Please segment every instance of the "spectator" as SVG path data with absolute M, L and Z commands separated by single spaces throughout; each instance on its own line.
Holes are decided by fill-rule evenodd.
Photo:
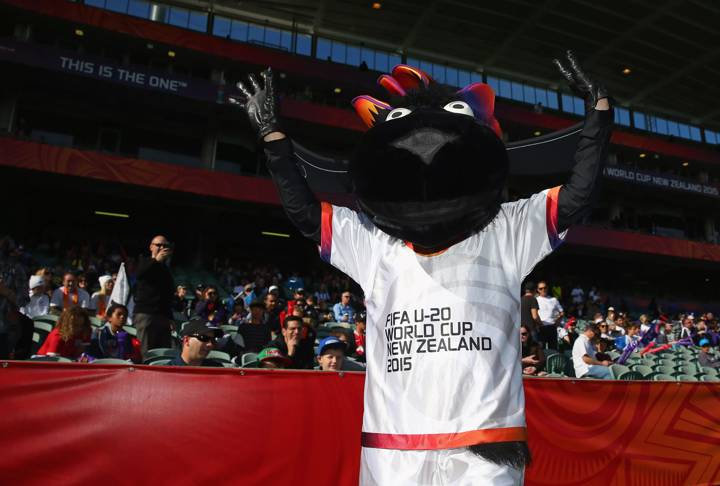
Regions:
M 247 317 L 247 313 L 245 309 L 244 304 L 242 300 L 237 300 L 234 304 L 231 316 L 228 320 L 228 324 L 238 326 L 242 324 Z
M 642 335 L 648 331 L 652 325 L 650 321 L 649 316 L 646 314 L 641 314 L 639 318 L 640 334 L 641 335 Z
M 112 303 L 106 313 L 107 321 L 104 327 L 93 330 L 91 341 L 91 346 L 89 354 L 95 358 L 113 358 L 127 360 L 131 360 L 136 363 L 141 363 L 141 350 L 139 340 L 123 330 L 123 326 L 127 323 L 128 311 L 127 306 L 120 304 Z
M 539 308 L 537 299 L 535 296 L 535 284 L 529 281 L 525 283 L 524 290 L 524 294 L 521 299 L 521 325 L 524 325 L 529 331 L 534 341 L 538 341 L 538 334 L 542 324 L 539 315 Z
M 196 306 L 195 315 L 216 327 L 226 323 L 227 321 L 227 315 L 225 306 L 219 301 L 217 288 L 213 286 L 207 286 L 203 295 L 203 299 Z
M 57 314 L 68 308 L 74 306 L 78 306 L 82 308 L 88 308 L 90 303 L 90 296 L 85 290 L 77 287 L 77 278 L 72 272 L 66 272 L 63 278 L 63 286 L 55 290 L 50 301 L 50 309 Z
M 53 274 L 52 270 L 46 267 L 42 267 L 36 271 L 35 275 L 43 278 L 44 282 L 44 291 L 48 296 L 49 299 L 52 295 L 54 289 L 53 284 Z
M 639 333 L 639 324 L 632 323 L 627 326 L 626 333 L 623 335 L 615 337 L 615 345 L 618 351 L 623 351 L 634 342 L 639 340 L 638 331 Z
M 39 355 L 60 356 L 75 360 L 80 359 L 87 350 L 90 345 L 92 330 L 91 323 L 86 311 L 77 305 L 73 305 L 64 309 L 61 314 L 55 327 L 49 334 L 37 353 Z
M 607 321 L 608 327 L 608 333 L 611 338 L 614 339 L 624 336 L 626 333 L 625 325 L 626 323 L 625 316 L 621 314 L 616 316 L 613 320 Z
M 245 345 L 244 352 L 258 352 L 267 346 L 268 342 L 272 339 L 270 329 L 264 318 L 265 306 L 262 302 L 256 300 L 250 304 L 250 314 L 248 320 L 239 326 L 238 332 L 243 338 Z
M 298 275 L 300 274 L 296 271 L 293 271 L 288 279 L 285 283 L 285 288 L 292 291 L 302 291 L 305 287 L 303 278 Z
M 288 368 L 292 364 L 291 360 L 278 349 L 273 347 L 269 347 L 262 349 L 258 355 L 259 368 L 274 369 L 281 369 Z
M 93 311 L 97 317 L 105 318 L 106 316 L 110 301 L 110 297 L 114 286 L 114 282 L 111 275 L 104 275 L 98 278 L 98 281 L 100 285 L 100 291 L 93 293 L 90 300 L 89 309 Z
M 177 285 L 175 293 L 173 300 L 172 308 L 174 312 L 178 313 L 183 315 L 183 317 L 187 318 L 189 314 L 188 312 L 191 300 L 187 300 L 187 287 L 184 285 Z
M 88 289 L 87 286 L 87 278 L 85 274 L 81 272 L 77 276 L 77 286 L 78 288 L 86 291 L 86 293 Z
M 602 319 L 595 325 L 597 325 L 600 332 L 600 336 L 599 337 L 600 339 L 614 342 L 614 338 L 610 335 L 608 327 L 610 326 Z
M 690 338 L 690 339 L 694 338 L 695 333 L 694 322 L 694 317 L 691 315 L 685 317 L 682 321 L 682 325 L 679 338 L 680 339 Z
M 49 311 L 49 304 L 50 300 L 45 291 L 45 281 L 42 276 L 34 275 L 29 278 L 30 299 L 28 303 L 20 309 L 22 313 L 31 319 L 37 316 L 47 315 Z
M 597 326 L 593 324 L 588 324 L 584 332 L 579 335 L 573 346 L 572 355 L 573 364 L 575 369 L 576 377 L 581 378 L 585 376 L 603 379 L 611 379 L 612 377 L 609 367 L 613 362 L 609 360 L 600 361 L 596 359 L 596 352 L 594 348 L 593 343 L 600 334 Z
M 152 257 L 141 260 L 138 264 L 136 272 L 136 283 L 134 295 L 135 304 L 133 322 L 137 330 L 137 336 L 141 344 L 141 351 L 144 358 L 149 349 L 158 348 L 168 348 L 174 346 L 171 334 L 173 323 L 173 316 L 172 312 L 175 289 L 174 279 L 169 269 L 170 260 L 173 254 L 173 246 L 165 236 L 157 235 L 151 241 L 149 249 Z
M 245 306 L 249 306 L 255 299 L 256 301 L 256 296 L 254 290 L 254 284 L 249 283 L 244 286 L 243 291 L 238 297 L 242 299 L 245 305 Z
M 716 368 L 720 368 L 720 359 L 719 359 L 710 354 L 710 341 L 706 338 L 701 339 L 699 345 L 701 349 L 698 355 L 698 364 L 702 367 Z
M 311 294 L 308 294 L 305 299 L 304 308 L 305 316 L 311 318 L 316 322 L 320 320 L 320 316 L 317 308 L 315 296 Z
M 656 339 L 656 344 L 670 344 L 676 341 L 677 339 L 674 331 L 672 322 L 668 321 L 665 321 Z
M 356 326 L 354 332 L 355 351 L 354 352 L 356 357 L 358 361 L 365 362 L 365 354 L 366 332 L 366 312 L 360 312 L 356 317 Z
M 302 339 L 301 339 L 303 323 L 301 318 L 294 316 L 288 316 L 282 324 L 282 335 L 270 342 L 267 347 L 274 347 L 281 351 L 283 355 L 288 357 L 291 361 L 291 368 L 298 369 L 312 369 L 313 365 L 312 346 L 309 347 L 310 353 L 304 352 L 308 347 L 302 345 Z
M 585 295 L 583 289 L 579 285 L 571 290 L 571 296 L 572 302 L 578 309 L 584 304 L 585 300 Z
M 543 369 L 545 361 L 545 357 L 541 347 L 533 339 L 529 328 L 524 324 L 520 326 L 521 354 L 521 359 L 523 374 L 532 375 L 544 374 Z
M 542 325 L 539 330 L 539 340 L 544 343 L 550 349 L 558 349 L 557 324 L 563 315 L 563 309 L 557 298 L 548 296 L 549 289 L 546 282 L 540 281 L 537 288 L 538 291 L 537 300 L 539 308 L 538 312 Z
M 614 321 L 617 315 L 614 307 L 610 306 L 607 310 L 607 314 L 606 321 L 608 324 L 610 329 L 614 325 Z
M 354 308 L 350 305 L 351 295 L 350 291 L 344 291 L 341 295 L 341 301 L 335 304 L 333 308 L 333 313 L 335 321 L 338 322 L 354 323 L 355 313 Z
M 281 330 L 280 317 L 280 308 L 278 305 L 278 300 L 277 293 L 271 290 L 266 295 L 264 299 L 265 313 L 265 321 L 271 332 L 274 336 L 279 334 Z M 276 286 L 274 290 L 278 290 Z
M 339 340 L 333 336 L 328 336 L 321 340 L 318 347 L 318 355 L 317 360 L 321 371 L 340 371 L 344 362 L 346 350 L 346 344 Z
M 576 323 L 576 317 L 572 317 L 564 324 L 566 325 L 558 330 L 559 348 L 561 352 L 567 351 L 571 351 L 573 347 L 574 343 L 578 336 L 578 334 L 575 329 Z
M 326 303 L 330 301 L 330 295 L 328 291 L 327 284 L 323 283 L 319 285 L 319 289 L 315 292 L 315 296 L 319 304 L 321 302 L 326 302 Z
M 208 354 L 214 349 L 218 338 L 222 337 L 223 333 L 221 329 L 207 325 L 203 320 L 198 319 L 194 319 L 185 325 L 181 333 L 182 338 L 180 355 L 175 358 L 168 363 L 169 366 L 197 366 L 222 367 L 221 363 L 207 358 Z

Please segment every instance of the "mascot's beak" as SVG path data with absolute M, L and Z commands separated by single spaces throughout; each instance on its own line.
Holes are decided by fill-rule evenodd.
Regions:
M 399 139 L 391 143 L 393 147 L 406 150 L 419 157 L 426 165 L 430 165 L 437 153 L 446 145 L 455 141 L 459 138 L 458 134 L 449 133 L 433 128 L 422 128 L 413 131 Z

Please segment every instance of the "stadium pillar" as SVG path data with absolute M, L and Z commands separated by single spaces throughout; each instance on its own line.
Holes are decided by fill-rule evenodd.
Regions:
M 13 133 L 15 130 L 15 123 L 17 111 L 17 96 L 11 96 L 9 97 L 0 99 L 0 133 Z
M 720 243 L 718 240 L 718 233 L 715 219 L 711 216 L 705 218 L 704 224 L 705 234 L 706 241 L 717 244 Z

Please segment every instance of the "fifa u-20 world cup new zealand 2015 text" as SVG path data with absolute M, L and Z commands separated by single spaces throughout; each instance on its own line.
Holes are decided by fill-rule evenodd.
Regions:
M 406 311 L 395 311 L 387 314 L 384 331 L 388 358 L 386 370 L 388 373 L 412 370 L 412 355 L 449 352 L 478 351 L 488 351 L 492 349 L 492 340 L 488 337 L 473 335 L 474 322 L 455 320 L 450 307 L 432 307 L 427 309 L 423 308 Z

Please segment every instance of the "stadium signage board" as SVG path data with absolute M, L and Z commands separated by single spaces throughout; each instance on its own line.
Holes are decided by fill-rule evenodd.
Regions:
M 217 101 L 221 87 L 208 81 L 132 65 L 122 65 L 101 57 L 82 54 L 73 51 L 48 47 L 27 42 L 21 42 L 10 39 L 0 39 L 0 59 L 40 68 L 63 72 L 139 88 L 157 91 L 205 101 Z
M 661 175 L 650 172 L 614 167 L 606 167 L 604 170 L 604 175 L 609 178 L 643 185 L 675 190 L 708 196 L 720 198 L 720 189 L 718 186 L 705 184 L 676 177 Z

